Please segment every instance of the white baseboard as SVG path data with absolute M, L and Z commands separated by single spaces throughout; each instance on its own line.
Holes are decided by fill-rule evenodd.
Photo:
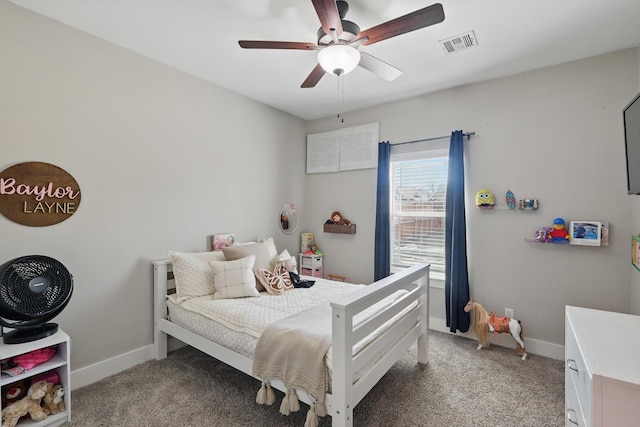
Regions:
M 564 350 L 564 346 L 543 341 L 525 337 L 526 353 L 534 354 L 558 360 L 564 360 L 565 355 Z M 498 345 L 515 349 L 515 341 L 509 337 L 503 334 L 496 336 L 491 334 L 491 344 Z M 446 325 L 446 320 L 440 318 L 430 317 L 429 322 L 429 328 L 441 332 L 450 333 L 449 329 Z M 475 335 L 471 332 L 462 333 L 458 332 L 456 335 L 475 340 Z
M 76 389 L 93 383 L 147 361 L 153 359 L 153 345 L 149 345 L 85 367 L 71 372 L 71 390 Z M 564 346 L 524 337 L 528 353 L 535 354 L 559 360 L 564 360 Z M 450 333 L 445 320 L 443 319 L 431 317 L 429 320 L 430 329 L 446 333 Z M 492 344 L 515 348 L 514 340 L 508 339 L 496 339 L 492 337 Z M 184 345 L 180 342 L 172 339 L 169 343 L 169 350 L 172 351 Z M 470 332 L 458 333 L 456 335 L 475 340 L 475 336 Z
M 71 389 L 73 390 L 93 383 L 147 361 L 153 358 L 153 345 L 149 345 L 108 359 L 71 372 Z

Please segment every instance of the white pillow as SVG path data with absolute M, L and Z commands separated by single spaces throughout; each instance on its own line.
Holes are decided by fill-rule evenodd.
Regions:
M 224 255 L 221 251 L 212 252 L 190 253 L 185 253 L 170 251 L 169 256 L 172 263 L 176 289 L 176 295 L 178 303 L 182 302 L 188 299 L 205 295 L 213 294 L 215 290 L 213 273 L 210 268 L 209 261 L 224 261 Z
M 232 261 L 210 261 L 209 263 L 213 272 L 215 288 L 214 299 L 221 299 L 247 297 L 259 297 L 260 295 L 255 286 L 255 280 L 253 270 L 256 257 L 252 255 L 241 259 Z
M 258 272 L 259 269 L 266 269 L 269 271 L 273 271 L 275 260 L 278 254 L 272 237 L 262 242 L 240 246 L 223 247 L 222 250 L 227 261 L 237 260 L 252 255 L 256 257 L 254 266 L 255 284 L 258 291 L 263 291 L 267 285 L 266 281 Z
M 291 256 L 286 248 L 277 256 L 276 261 L 277 262 L 283 262 L 288 260 L 292 257 Z

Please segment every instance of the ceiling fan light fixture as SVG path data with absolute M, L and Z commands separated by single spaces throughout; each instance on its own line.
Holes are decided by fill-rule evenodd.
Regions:
M 346 74 L 354 70 L 360 61 L 361 55 L 357 49 L 351 46 L 347 45 L 336 44 L 336 45 L 327 46 L 320 51 L 317 56 L 318 61 L 322 68 L 327 72 L 338 76 Z

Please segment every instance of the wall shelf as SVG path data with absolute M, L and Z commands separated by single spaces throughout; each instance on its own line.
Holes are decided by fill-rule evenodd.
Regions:
M 324 232 L 332 233 L 351 234 L 355 234 L 356 232 L 356 225 L 354 224 L 347 225 L 333 224 L 324 224 Z

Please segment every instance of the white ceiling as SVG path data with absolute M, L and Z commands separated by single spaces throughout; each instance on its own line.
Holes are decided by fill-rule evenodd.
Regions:
M 331 116 L 340 111 L 338 77 L 326 74 L 315 88 L 301 89 L 301 84 L 317 63 L 315 51 L 241 49 L 237 43 L 239 39 L 317 42 L 316 30 L 321 26 L 310 0 L 11 0 L 14 3 L 188 73 L 307 120 Z M 440 0 L 445 10 L 445 22 L 366 46 L 360 49 L 403 70 L 403 75 L 392 82 L 385 81 L 360 67 L 344 77 L 343 112 L 349 111 L 447 88 L 498 77 L 640 45 L 640 0 Z M 434 3 L 429 0 L 350 0 L 346 19 L 353 21 L 363 30 Z M 469 31 L 474 30 L 479 47 L 446 54 L 438 41 Z

